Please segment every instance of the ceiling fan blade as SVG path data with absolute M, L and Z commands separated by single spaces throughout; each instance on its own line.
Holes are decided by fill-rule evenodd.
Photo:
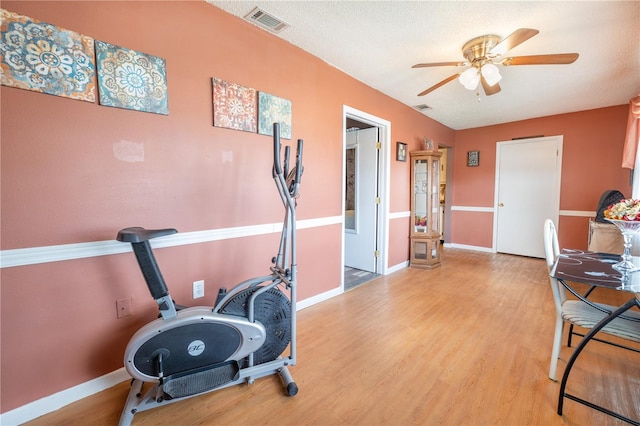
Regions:
M 519 45 L 525 41 L 538 34 L 540 32 L 535 29 L 524 28 L 520 28 L 505 38 L 501 41 L 489 51 L 489 55 L 492 57 L 502 56 L 508 51 Z
M 484 77 L 485 76 L 481 76 L 481 83 L 483 88 L 486 95 L 489 96 L 493 95 L 501 91 L 501 86 L 497 83 L 492 86 L 489 85 Z
M 563 54 L 557 54 L 535 55 L 528 56 L 508 57 L 501 61 L 500 63 L 505 66 L 520 65 L 536 65 L 559 64 L 570 64 L 576 61 L 579 56 L 579 53 L 565 53 Z
M 413 65 L 411 68 L 420 68 L 429 67 L 448 66 L 465 66 L 469 64 L 466 62 L 438 62 L 436 63 L 421 63 Z
M 435 85 L 418 94 L 418 96 L 423 96 L 450 82 L 458 77 L 457 73 L 453 75 L 449 77 L 448 77 Z

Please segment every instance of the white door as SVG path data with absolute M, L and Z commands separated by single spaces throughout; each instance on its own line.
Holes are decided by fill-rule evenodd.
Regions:
M 496 252 L 543 258 L 545 257 L 543 243 L 543 226 L 545 219 L 549 218 L 558 224 L 562 154 L 562 136 L 555 136 L 497 143 L 496 180 L 496 217 L 494 221 Z
M 347 150 L 355 148 L 355 172 L 354 176 L 355 202 L 352 209 L 348 209 L 345 213 L 345 266 L 351 267 L 371 272 L 376 272 L 377 227 L 378 205 L 376 201 L 378 194 L 378 176 L 379 158 L 377 145 L 378 141 L 378 127 L 370 128 L 347 133 Z

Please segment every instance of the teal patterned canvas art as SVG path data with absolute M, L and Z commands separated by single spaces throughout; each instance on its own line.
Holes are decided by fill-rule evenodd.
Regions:
M 273 123 L 276 122 L 280 123 L 280 135 L 282 138 L 291 139 L 292 135 L 292 105 L 291 101 L 262 92 L 258 92 L 258 133 L 265 135 L 273 135 Z
M 96 40 L 96 49 L 99 96 L 99 100 L 102 105 L 154 113 L 168 115 L 168 95 L 165 60 L 161 58 Z
M 0 8 L 0 84 L 7 86 L 91 102 L 95 102 L 96 96 L 94 49 L 94 42 L 92 38 Z

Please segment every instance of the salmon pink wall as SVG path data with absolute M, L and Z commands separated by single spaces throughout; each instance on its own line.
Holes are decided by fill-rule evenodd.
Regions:
M 460 245 L 474 247 L 491 247 L 492 243 L 492 234 L 485 232 L 478 232 L 482 230 L 492 229 L 493 225 L 493 214 L 485 212 L 459 211 L 453 210 L 451 216 L 452 229 L 451 232 L 451 240 Z
M 392 221 L 389 228 L 389 245 L 390 249 L 389 262 L 390 265 L 398 265 L 409 260 L 410 243 L 409 236 L 406 234 L 406 230 L 410 229 L 411 222 L 409 217 Z
M 630 171 L 621 167 L 623 146 L 628 114 L 628 104 L 592 110 L 533 119 L 486 127 L 457 131 L 455 140 L 452 206 L 494 208 L 496 143 L 521 137 L 542 135 L 547 136 L 563 135 L 563 154 L 561 184 L 560 211 L 595 212 L 600 195 L 606 190 L 617 189 L 627 196 L 631 197 Z M 493 232 L 493 213 L 468 211 L 460 212 L 453 211 L 451 222 L 451 243 L 475 245 L 491 249 Z M 587 249 L 588 216 L 561 215 L 558 224 L 560 246 Z M 466 167 L 467 151 L 480 150 L 480 167 Z M 487 226 L 470 226 L 467 222 L 481 221 Z
M 340 287 L 341 239 L 343 105 L 349 106 L 391 122 L 392 149 L 389 203 L 392 213 L 409 212 L 409 162 L 395 162 L 395 141 L 404 141 L 415 151 L 424 136 L 453 147 L 455 132 L 367 86 L 288 43 L 202 1 L 124 2 L 64 1 L 2 1 L 3 8 L 111 43 L 166 59 L 170 114 L 166 116 L 115 108 L 1 86 L 1 138 L 2 250 L 29 249 L 70 244 L 112 241 L 118 230 L 126 226 L 175 227 L 181 232 L 213 230 L 277 223 L 282 219 L 282 206 L 271 177 L 271 137 L 212 127 L 212 76 L 292 100 L 293 139 L 304 138 L 304 171 L 297 218 L 308 221 L 338 218 L 329 223 L 299 230 L 298 236 L 299 297 L 304 300 Z M 125 344 L 136 329 L 156 317 L 157 308 L 145 288 L 132 253 L 1 268 L 2 385 L 0 402 L 2 413 L 121 368 Z M 181 304 L 212 304 L 217 289 L 266 272 L 278 243 L 278 234 L 269 234 L 158 249 L 157 256 L 173 296 Z M 408 219 L 402 215 L 390 221 L 389 267 L 408 260 Z M 122 161 L 116 153 L 121 145 L 132 144 L 144 150 L 143 161 Z M 132 297 L 134 315 L 117 320 L 115 300 Z M 206 299 L 191 300 L 191 282 L 204 278 Z

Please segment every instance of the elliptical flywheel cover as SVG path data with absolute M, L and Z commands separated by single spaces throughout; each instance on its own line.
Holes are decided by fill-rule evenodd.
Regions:
M 291 305 L 284 293 L 277 288 L 271 288 L 257 296 L 254 306 L 255 310 L 254 319 L 259 322 L 265 327 L 266 333 L 265 343 L 254 353 L 254 365 L 265 363 L 277 359 L 284 351 L 291 341 Z M 248 317 L 249 298 L 255 292 L 263 288 L 262 286 L 256 286 L 244 290 L 240 292 L 220 308 L 219 312 L 225 314 Z

